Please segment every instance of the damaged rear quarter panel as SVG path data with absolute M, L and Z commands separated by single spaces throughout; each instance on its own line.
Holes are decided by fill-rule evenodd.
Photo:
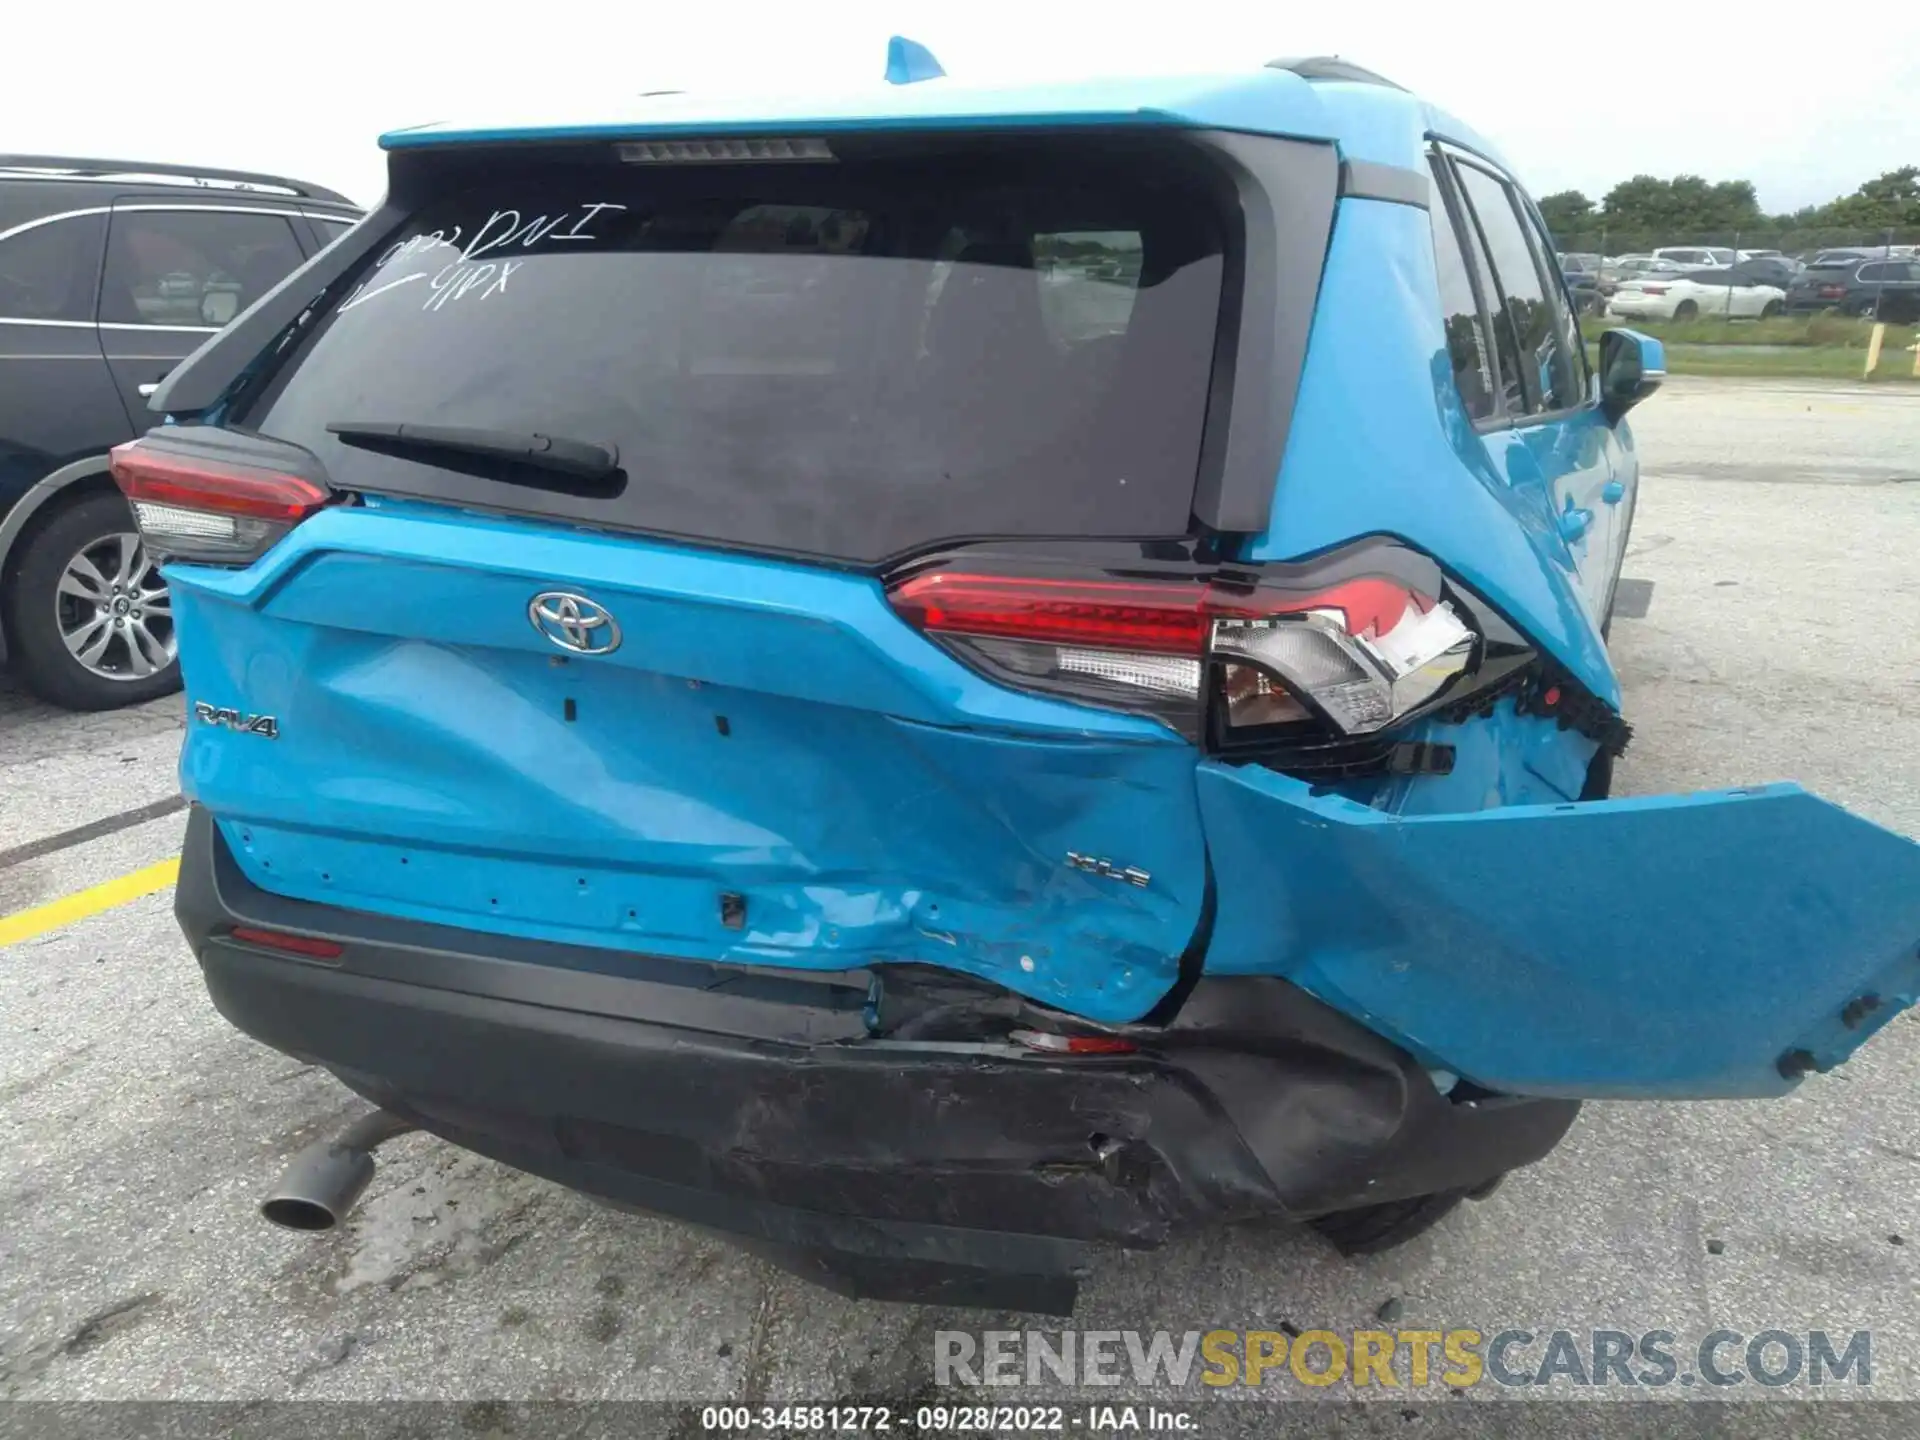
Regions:
M 1788 784 L 1709 793 L 1404 816 L 1384 814 L 1259 767 L 1205 763 L 1197 780 L 1220 902 L 1206 964 L 1209 973 L 1280 974 L 1434 1064 L 1495 1090 L 1539 1096 L 1677 1098 L 1768 1096 L 1791 1090 L 1800 1068 L 1831 1068 L 1914 998 L 1920 974 L 1920 847 Z

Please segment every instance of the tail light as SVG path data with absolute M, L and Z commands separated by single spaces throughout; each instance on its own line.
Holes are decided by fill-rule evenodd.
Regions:
M 1386 565 L 1377 573 L 1357 573 L 1351 556 L 1319 576 L 1278 570 L 1230 584 L 1219 579 L 1139 580 L 1062 579 L 939 569 L 903 581 L 889 591 L 897 613 L 966 662 L 1008 683 L 1100 705 L 1154 714 L 1188 736 L 1198 735 L 1210 676 L 1215 676 L 1227 726 L 1244 728 L 1318 719 L 1347 736 L 1367 735 L 1393 724 L 1448 691 L 1471 667 L 1479 636 L 1440 592 L 1438 567 L 1421 560 L 1430 578 L 1415 584 Z
M 1825 299 L 1840 299 L 1846 296 L 1846 288 L 1844 284 L 1821 284 L 1818 290 L 1819 297 Z
M 326 505 L 333 493 L 311 479 L 225 460 L 198 457 L 154 446 L 150 440 L 136 440 L 111 451 L 112 476 L 129 501 L 139 530 L 149 550 L 162 558 L 214 564 L 246 564 L 264 553 L 294 526 Z
M 1664 284 L 1644 283 L 1639 287 L 1644 294 L 1658 296 L 1666 294 L 1670 287 Z
M 344 954 L 344 947 L 338 942 L 318 937 L 237 925 L 229 933 L 232 939 L 248 944 L 315 959 L 338 959 Z

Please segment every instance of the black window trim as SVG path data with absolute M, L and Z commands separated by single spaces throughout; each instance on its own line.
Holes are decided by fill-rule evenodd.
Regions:
M 1521 198 L 1526 218 L 1535 218 L 1536 210 L 1523 188 L 1494 161 L 1444 137 L 1430 135 L 1433 151 L 1447 161 L 1450 183 L 1459 190 L 1459 200 L 1472 208 L 1453 169 L 1461 163 L 1470 164 L 1503 186 L 1509 194 Z M 1565 420 L 1598 408 L 1599 399 L 1591 367 L 1584 356 L 1585 339 L 1580 335 L 1581 370 L 1587 377 L 1584 399 L 1574 405 L 1548 410 L 1530 410 L 1523 416 L 1508 416 L 1504 424 L 1476 426 L 1484 430 L 1512 428 L 1523 429 L 1539 424 Z M 1523 371 L 1520 380 L 1531 404 L 1541 403 L 1535 396 L 1536 379 Z M 1473 222 L 1491 261 L 1491 254 L 1475 213 Z M 1559 277 L 1558 284 L 1565 291 L 1564 277 Z M 1572 312 L 1576 321 L 1575 330 L 1578 335 L 1577 312 Z M 1539 263 L 1536 257 L 1535 270 L 1539 275 Z M 1547 280 L 1542 277 L 1543 294 Z M 1493 283 L 1500 284 L 1495 274 Z

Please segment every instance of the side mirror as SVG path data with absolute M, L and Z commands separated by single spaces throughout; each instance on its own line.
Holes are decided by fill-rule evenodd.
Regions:
M 1599 347 L 1599 367 L 1602 410 L 1610 423 L 1616 421 L 1635 405 L 1659 389 L 1666 375 L 1663 343 L 1649 336 L 1629 329 L 1610 329 L 1602 334 Z

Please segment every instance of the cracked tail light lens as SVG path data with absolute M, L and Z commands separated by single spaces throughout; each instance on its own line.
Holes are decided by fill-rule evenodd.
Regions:
M 1230 591 L 1206 583 L 1067 580 L 938 571 L 908 579 L 889 593 L 898 614 L 961 657 L 1003 681 L 1100 705 L 1154 714 L 1185 734 L 1196 735 L 1210 666 L 1222 669 L 1227 724 L 1245 727 L 1319 718 L 1348 736 L 1376 732 L 1433 698 L 1471 664 L 1477 635 L 1448 604 L 1388 578 L 1363 577 L 1313 591 L 1265 589 Z
M 302 477 L 158 450 L 136 440 L 111 451 L 111 474 L 129 502 L 139 531 L 150 551 L 164 559 L 231 565 L 248 563 L 267 551 L 295 525 L 326 505 L 332 497 L 326 488 Z
M 1302 711 L 1312 704 L 1345 735 L 1373 733 L 1425 704 L 1470 666 L 1477 636 L 1446 602 L 1382 582 L 1367 581 L 1365 595 L 1357 595 L 1358 586 L 1338 589 L 1300 609 L 1267 617 L 1216 620 L 1212 648 L 1216 658 L 1236 660 L 1280 681 Z M 1268 723 L 1305 716 L 1273 713 L 1274 707 L 1247 704 L 1243 718 L 1234 715 L 1234 675 L 1226 677 L 1229 725 Z

